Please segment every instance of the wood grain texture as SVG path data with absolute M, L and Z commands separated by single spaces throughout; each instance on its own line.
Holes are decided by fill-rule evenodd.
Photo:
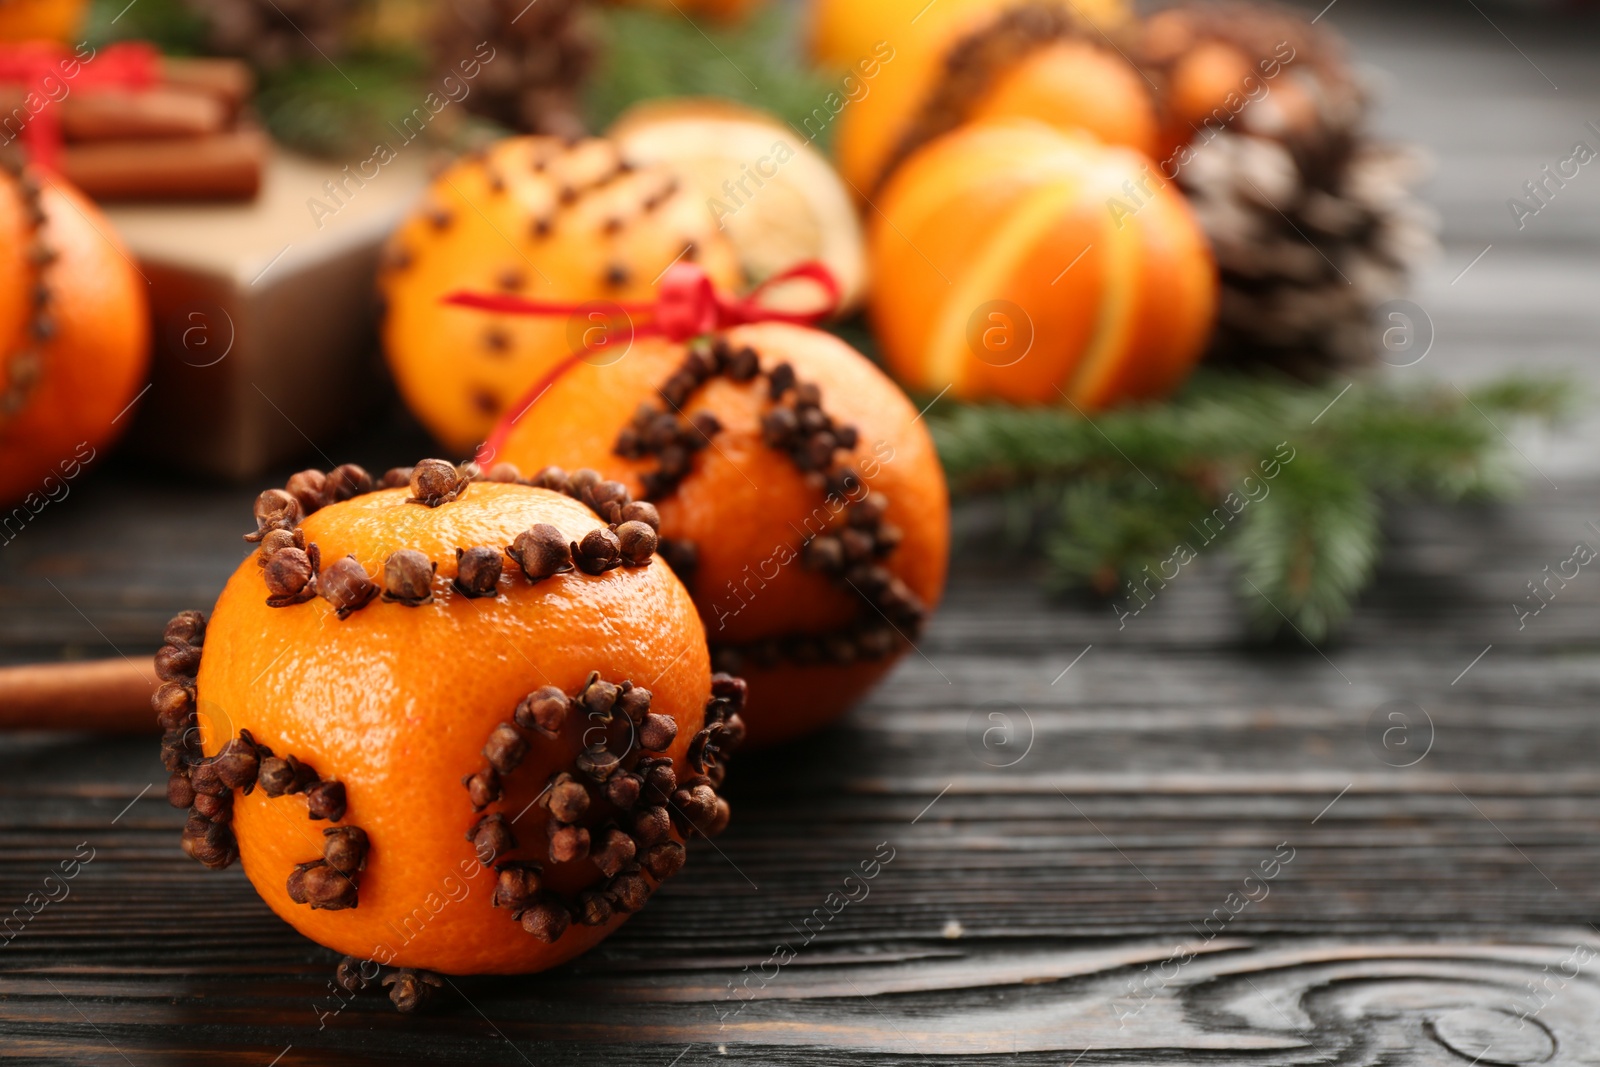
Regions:
M 32 734 L 0 739 L 0 1061 L 45 1064 L 632 1064 L 948 1064 L 1217 1065 L 1600 1064 L 1600 765 L 1600 585 L 1586 572 L 1522 625 L 1513 605 L 1580 540 L 1600 546 L 1600 427 L 1586 424 L 1574 443 L 1518 438 L 1529 496 L 1499 508 L 1397 507 L 1378 578 L 1340 638 L 1319 649 L 1254 643 L 1223 557 L 1206 555 L 1125 630 L 1105 604 L 1047 599 L 1032 565 L 996 550 L 981 510 L 958 515 L 965 538 L 944 609 L 888 682 L 833 730 L 780 752 L 742 756 L 729 783 L 736 819 L 716 845 L 696 843 L 687 870 L 600 949 L 555 972 L 511 980 L 454 979 L 438 1016 L 407 1020 L 378 998 L 336 999 L 326 984 L 333 959 L 268 913 L 237 869 L 211 875 L 181 857 L 153 741 Z M 1432 146 L 1447 251 L 1418 296 L 1439 326 L 1439 347 L 1418 370 L 1460 381 L 1512 365 L 1592 367 L 1600 177 L 1588 173 L 1522 233 L 1507 228 L 1504 201 L 1600 113 L 1593 30 L 1461 5 L 1392 6 L 1343 0 L 1326 15 L 1387 78 L 1385 128 Z M 0 663 L 150 655 L 175 610 L 207 605 L 241 559 L 254 488 L 161 485 L 113 461 L 0 549 Z M 333 453 L 379 468 L 423 454 L 425 441 L 370 434 Z M 845 876 L 885 847 L 894 857 L 844 906 Z M 1451 279 L 1491 241 L 1496 248 L 1456 284 Z M 45 881 L 77 857 L 76 878 Z M 30 893 L 61 897 L 32 913 Z

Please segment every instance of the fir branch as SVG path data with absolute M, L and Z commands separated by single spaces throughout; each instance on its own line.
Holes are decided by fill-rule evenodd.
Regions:
M 1232 553 L 1240 564 L 1240 592 L 1259 630 L 1272 632 L 1288 621 L 1308 640 L 1319 641 L 1347 616 L 1359 591 L 1370 581 L 1378 558 L 1381 510 L 1375 492 L 1356 472 L 1316 453 L 1303 453 L 1281 467 L 1279 477 L 1270 483 L 1268 494 L 1244 508 Z
M 839 86 L 805 65 L 796 44 L 802 32 L 803 5 L 773 3 L 738 25 L 728 27 L 697 23 L 681 15 L 618 6 L 599 9 L 604 45 L 599 64 L 586 93 L 586 115 L 593 129 L 603 130 L 629 107 L 644 100 L 681 96 L 710 96 L 734 101 L 773 113 L 797 131 L 805 131 L 805 121 Z
M 395 146 L 405 141 L 398 124 L 418 110 L 430 121 L 433 117 L 425 102 L 430 90 L 441 100 L 444 94 L 427 83 L 428 62 L 421 53 L 397 50 L 368 50 L 340 59 L 337 67 L 324 60 L 307 60 L 260 73 L 256 104 L 265 125 L 279 142 L 309 154 L 328 157 L 357 152 L 369 155 L 380 142 Z M 453 125 L 460 115 L 451 114 L 444 125 Z M 438 135 L 434 123 L 422 127 Z
M 1574 390 L 1564 381 L 1508 378 L 1465 393 L 1439 383 L 1403 387 L 1376 380 L 1320 388 L 1281 380 L 1202 374 L 1171 402 L 1084 417 L 1064 408 L 947 405 L 929 417 L 952 487 L 959 493 L 1001 492 L 1008 504 L 1010 528 L 1037 531 L 1056 583 L 1108 595 L 1131 582 L 1158 580 L 1174 559 L 1216 542 L 1240 560 L 1240 590 L 1262 630 L 1289 625 L 1314 642 L 1338 626 L 1373 573 L 1379 553 L 1382 499 L 1409 494 L 1443 501 L 1504 497 L 1523 482 L 1501 433 L 1524 419 L 1556 420 L 1569 410 Z

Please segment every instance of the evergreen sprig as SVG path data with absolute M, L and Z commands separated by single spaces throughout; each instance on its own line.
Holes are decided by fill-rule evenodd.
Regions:
M 602 130 L 627 108 L 642 101 L 679 96 L 710 96 L 769 111 L 798 130 L 840 85 L 806 65 L 797 44 L 802 34 L 803 4 L 772 4 L 734 27 L 694 21 L 681 14 L 626 7 L 598 7 L 604 45 L 597 68 L 586 91 L 586 116 L 595 130 Z M 825 143 L 832 124 L 823 127 L 818 141 Z
M 1383 502 L 1407 495 L 1445 501 L 1504 498 L 1523 482 L 1502 432 L 1524 419 L 1553 420 L 1567 412 L 1574 392 L 1566 381 L 1510 378 L 1464 392 L 1444 383 L 1401 387 L 1376 380 L 1326 387 L 1213 373 L 1200 375 L 1181 395 L 1166 403 L 1085 416 L 1065 408 L 957 404 L 929 417 L 954 490 L 1003 497 L 1011 535 L 1042 549 L 1058 586 L 1087 589 L 1138 608 L 1138 596 L 1216 542 L 1237 560 L 1240 591 L 1262 631 L 1274 631 L 1287 624 L 1314 642 L 1342 622 L 1376 567 Z

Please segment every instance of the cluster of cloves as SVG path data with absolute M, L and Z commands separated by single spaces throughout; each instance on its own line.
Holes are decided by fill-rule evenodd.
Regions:
M 529 934 L 547 943 L 557 940 L 573 922 L 596 926 L 641 909 L 658 884 L 680 871 L 686 856 L 682 844 L 671 837 L 674 826 L 685 837 L 697 832 L 713 836 L 727 827 L 729 804 L 717 796 L 726 757 L 745 735 L 738 713 L 746 693 L 743 681 L 724 675 L 715 676 L 704 727 L 691 743 L 693 777 L 679 781 L 671 759 L 654 755 L 670 748 L 679 732 L 675 718 L 651 711 L 651 692 L 628 681 L 612 684 L 593 671 L 574 696 L 550 685 L 529 694 L 516 708 L 512 721 L 496 725 L 483 748 L 484 766 L 462 779 L 474 811 L 480 813 L 503 796 L 503 782 L 525 759 L 531 745 L 522 730 L 544 738 L 557 738 L 569 722 L 581 716 L 590 726 L 625 730 L 628 740 L 619 753 L 608 741 L 595 741 L 578 754 L 571 770 L 554 773 L 537 799 L 546 810 L 546 859 L 557 864 L 590 860 L 603 880 L 569 900 L 545 887 L 540 863 L 504 860 L 520 846 L 509 821 L 498 811 L 480 815 L 466 833 L 481 863 L 497 866 L 496 906 L 507 908 Z
M 672 411 L 644 402 L 618 437 L 613 450 L 624 458 L 659 457 L 659 468 L 642 476 L 648 498 L 658 499 L 673 492 L 689 471 L 689 459 L 722 428 L 713 414 L 704 411 L 685 421 L 679 413 L 696 390 L 717 374 L 743 384 L 765 376 L 768 397 L 775 406 L 761 418 L 764 443 L 787 454 L 814 485 L 834 499 L 848 500 L 845 523 L 836 531 L 810 538 L 802 547 L 802 565 L 857 593 L 873 610 L 853 624 L 831 633 L 770 639 L 746 645 L 716 644 L 712 650 L 718 669 L 736 673 L 746 661 L 769 667 L 786 660 L 803 666 L 823 663 L 846 664 L 889 656 L 897 646 L 896 629 L 914 639 L 924 622 L 927 610 L 915 593 L 881 563 L 901 545 L 903 531 L 885 518 L 889 501 L 882 492 L 861 493 L 863 482 L 855 469 L 837 464 L 839 453 L 849 453 L 860 443 L 857 428 L 837 422 L 823 410 L 821 392 L 815 384 L 799 381 L 792 365 L 784 361 L 763 372 L 758 352 L 749 346 L 734 348 L 721 337 L 691 344 L 681 365 L 657 391 Z M 657 550 L 678 575 L 688 578 L 698 561 L 693 543 L 663 540 Z
M 425 1010 L 444 985 L 444 980 L 438 975 L 428 971 L 406 967 L 385 969 L 372 960 L 360 960 L 353 956 L 344 956 L 335 967 L 333 982 L 339 989 L 353 996 L 381 988 L 388 990 L 388 998 L 401 1013 L 410 1014 Z M 366 973 L 369 965 L 373 968 L 371 974 Z
M 694 393 L 715 376 L 725 375 L 735 382 L 749 382 L 761 374 L 759 358 L 755 350 L 745 345 L 736 351 L 721 337 L 691 344 L 682 363 L 657 391 L 666 408 L 648 402 L 640 403 L 630 423 L 621 430 L 612 450 L 623 458 L 638 459 L 648 455 L 657 457 L 657 468 L 640 476 L 646 498 L 659 500 L 672 494 L 690 471 L 694 454 L 708 447 L 724 427 L 713 413 L 703 410 L 685 418 L 682 410 Z
M 248 795 L 258 786 L 267 797 L 305 794 L 309 819 L 339 823 L 348 807 L 343 782 L 322 779 L 314 769 L 291 755 L 279 756 L 244 729 L 225 743 L 215 756 L 206 759 L 201 752 L 196 707 L 195 680 L 199 668 L 205 633 L 205 617 L 197 611 L 185 611 L 174 617 L 166 627 L 163 646 L 154 659 L 162 684 L 151 700 L 163 732 L 162 760 L 170 775 L 167 791 L 169 804 L 190 811 L 181 839 L 184 852 L 208 868 L 221 869 L 233 864 L 239 852 L 231 826 L 234 789 Z M 367 834 L 357 826 L 335 826 L 324 831 L 324 858 L 298 866 L 287 882 L 291 899 L 317 908 L 339 909 L 356 906 L 356 881 L 367 860 Z
M 46 218 L 41 198 L 42 187 L 36 178 L 25 172 L 23 157 L 17 152 L 0 150 L 0 168 L 15 182 L 22 204 L 23 220 L 27 228 L 29 261 L 38 273 L 31 292 L 32 314 L 24 344 L 9 356 L 0 350 L 0 359 L 4 360 L 4 386 L 0 390 L 0 417 L 12 417 L 22 410 L 41 377 L 44 358 L 41 348 L 55 335 L 56 325 L 50 313 L 51 292 L 44 279 L 44 270 L 57 259 L 57 252 L 44 240 L 43 229 Z
M 238 857 L 237 841 L 231 829 L 233 788 L 254 782 L 256 767 L 248 733 L 237 745 L 232 740 L 215 759 L 207 760 L 201 753 L 195 687 L 205 635 L 205 617 L 197 611 L 185 611 L 174 617 L 166 626 L 163 645 L 155 657 L 155 669 L 162 683 L 151 700 L 163 733 L 160 758 L 170 775 L 166 794 L 173 807 L 190 810 L 181 841 L 185 853 L 211 870 L 226 868 Z
M 281 608 L 323 596 L 342 619 L 370 603 L 381 592 L 384 601 L 414 607 L 431 602 L 437 564 L 416 550 L 398 549 L 384 561 L 381 587 L 351 555 L 323 569 L 318 545 L 307 545 L 298 523 L 325 505 L 373 490 L 372 477 L 357 465 L 344 465 L 330 474 L 308 469 L 291 476 L 285 489 L 268 489 L 258 497 L 255 508 L 257 530 L 246 538 L 259 544 L 257 558 L 269 590 L 268 605 Z M 409 501 L 434 508 L 459 498 L 475 480 L 548 487 L 582 501 L 608 522 L 606 527 L 590 531 L 579 541 L 570 541 L 552 524 L 536 524 L 503 550 L 534 583 L 576 568 L 594 576 L 619 566 L 646 566 L 658 549 L 660 516 L 652 504 L 632 500 L 626 486 L 584 469 L 570 475 L 556 467 L 547 468 L 528 480 L 511 464 L 497 464 L 485 474 L 475 464 L 453 465 L 443 460 L 427 459 L 410 468 L 393 468 L 382 477 L 381 488 L 410 487 Z M 504 567 L 501 550 L 489 545 L 457 549 L 456 591 L 470 598 L 495 596 Z
M 579 541 L 569 541 L 558 528 L 542 522 L 521 533 L 505 551 L 518 564 L 529 581 L 536 582 L 576 569 L 595 576 L 620 566 L 636 567 L 648 565 L 659 546 L 660 515 L 652 504 L 633 500 L 625 484 L 603 479 L 598 472 L 584 468 L 570 474 L 558 467 L 546 467 L 532 478 L 522 483 L 563 493 L 591 507 L 608 525 L 590 531 Z
M 291 900 L 315 909 L 340 910 L 357 907 L 360 873 L 365 867 L 370 844 L 367 835 L 360 826 L 341 825 L 325 828 L 322 858 L 297 865 L 288 877 L 286 889 Z M 290 755 L 279 757 L 263 746 L 259 746 L 262 753 L 257 783 L 268 797 L 302 793 L 306 798 L 309 819 L 339 823 L 345 815 L 347 804 L 346 788 L 342 782 L 321 778 L 311 767 Z

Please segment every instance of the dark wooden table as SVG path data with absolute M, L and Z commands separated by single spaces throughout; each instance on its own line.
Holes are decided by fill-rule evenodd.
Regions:
M 155 742 L 41 734 L 0 739 L 0 916 L 23 903 L 63 861 L 93 857 L 0 951 L 0 1060 L 79 1064 L 518 1064 L 891 1063 L 928 1055 L 952 1064 L 1591 1064 L 1600 1062 L 1600 719 L 1600 589 L 1586 572 L 1520 630 L 1512 604 L 1581 542 L 1600 544 L 1600 472 L 1588 423 L 1564 443 L 1518 440 L 1530 496 L 1499 509 L 1396 508 L 1382 573 L 1343 636 L 1318 650 L 1251 643 L 1222 557 L 1208 557 L 1123 631 L 1105 606 L 1047 600 L 1031 564 L 969 549 L 957 558 L 945 609 L 890 681 L 835 729 L 781 752 L 742 756 L 730 781 L 735 823 L 614 938 L 560 971 L 515 980 L 457 980 L 439 1015 L 404 1019 L 378 998 L 336 1009 L 326 984 L 333 957 L 284 926 L 256 898 L 238 869 L 209 875 L 177 852 L 182 815 L 165 806 Z M 1447 249 L 1418 296 L 1439 326 L 1440 346 L 1419 371 L 1464 380 L 1510 364 L 1587 367 L 1596 337 L 1600 174 L 1519 233 L 1501 202 L 1600 118 L 1595 37 L 1488 7 L 1381 9 L 1346 0 L 1328 14 L 1391 79 L 1385 123 L 1435 147 Z M 209 603 L 243 552 L 237 537 L 254 489 L 165 485 L 112 463 L 0 551 L 0 663 L 149 652 L 173 610 Z M 334 450 L 380 468 L 426 447 L 382 434 Z M 851 868 L 893 851 L 864 898 L 837 907 Z

